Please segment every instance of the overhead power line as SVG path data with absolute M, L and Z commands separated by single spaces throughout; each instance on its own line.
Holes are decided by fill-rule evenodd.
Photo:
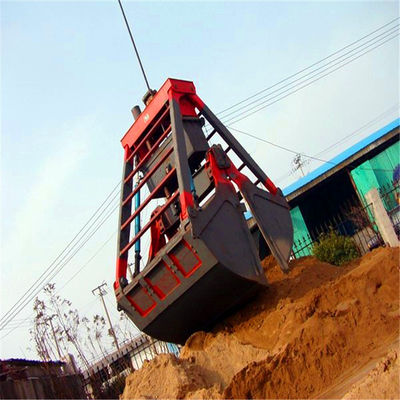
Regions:
M 266 94 L 269 89 L 273 88 L 297 75 L 329 58 L 334 54 L 338 54 L 340 50 L 321 60 L 267 88 L 266 88 L 238 103 L 236 105 L 243 104 L 242 106 L 224 116 L 220 116 L 221 112 L 217 113 L 224 124 L 234 124 L 268 107 L 305 88 L 367 54 L 380 47 L 389 41 L 395 39 L 399 33 L 399 24 L 394 26 L 349 51 L 317 68 Z M 400 19 L 397 18 L 374 31 L 375 32 Z M 252 99 L 261 93 L 265 94 L 257 99 L 250 102 L 246 102 Z M 344 47 L 341 50 L 347 48 L 356 42 Z M 234 107 L 234 106 L 224 109 L 226 111 Z M 373 32 L 363 37 L 371 36 Z M 210 124 L 206 124 L 207 130 Z
M 21 328 L 25 328 L 24 329 L 28 328 L 33 325 L 28 326 L 25 326 L 26 322 L 24 321 L 22 321 L 14 327 L 3 329 L 7 332 L 4 335 L 0 337 L 0 340 L 2 340 L 6 337 L 8 336 L 13 332 Z M 33 320 L 32 323 L 33 324 Z
M 359 46 L 355 47 L 355 48 L 324 64 L 319 67 L 314 69 L 298 78 L 272 91 L 267 94 L 262 96 L 257 99 L 252 101 L 241 107 L 243 109 L 258 103 L 262 100 L 270 96 L 271 94 L 279 92 L 283 89 L 294 84 L 295 83 L 301 81 L 303 83 L 343 62 L 344 61 L 353 57 L 353 56 L 362 52 L 366 49 L 380 42 L 394 34 L 396 34 L 396 29 L 398 33 L 399 24 L 373 38 Z M 223 118 L 227 118 L 228 116 L 236 114 L 237 117 L 237 110 L 234 110 L 223 116 Z M 311 77 L 307 79 L 303 79 L 308 76 Z M 376 40 L 379 36 L 380 38 Z M 359 49 L 359 51 L 355 51 Z M 328 68 L 324 68 L 328 66 Z M 314 73 L 318 71 L 318 73 Z M 299 85 L 295 85 L 295 87 Z M 283 93 L 287 91 L 283 91 Z
M 224 124 L 234 124 L 264 109 L 301 90 L 342 68 L 347 65 L 365 55 L 380 47 L 391 40 L 392 40 L 399 36 L 399 33 L 396 33 L 395 35 L 381 42 L 372 48 L 364 52 L 353 58 L 349 57 L 338 62 L 331 67 L 312 76 L 275 95 L 270 97 L 251 108 L 237 114 L 233 117 L 229 118 L 226 120 L 223 119 Z M 316 78 L 314 78 L 327 70 L 329 70 L 328 72 Z M 352 58 L 350 60 L 342 64 L 342 62 L 349 58 Z M 305 82 L 310 80 L 311 78 L 312 80 L 306 84 L 302 85 Z M 332 70 L 331 68 L 337 65 L 340 65 Z M 290 92 L 284 95 L 281 94 L 288 92 Z M 293 89 L 297 87 L 294 91 Z M 276 99 L 272 101 L 272 99 Z
M 59 292 L 66 286 L 93 260 L 100 252 L 110 241 L 116 234 L 117 232 L 116 230 L 98 249 L 93 255 L 90 259 L 89 259 L 72 275 L 70 279 L 69 279 L 58 289 L 58 293 Z
M 328 162 L 325 160 L 312 156 L 306 154 L 298 151 L 299 150 L 292 149 L 285 146 L 280 145 L 266 139 L 260 137 L 248 132 L 235 128 L 231 126 L 226 126 L 230 129 L 234 131 L 252 138 L 280 149 L 297 155 L 299 153 L 308 158 L 318 161 L 323 162 Z
M 324 149 L 314 156 L 303 153 L 298 150 L 283 146 L 258 136 L 233 127 L 231 126 L 227 126 L 229 129 L 252 138 L 263 142 L 272 146 L 293 154 L 300 154 L 310 159 L 321 162 L 328 163 L 332 163 L 332 162 L 318 157 L 318 156 L 345 140 L 369 126 L 376 121 L 381 119 L 389 114 L 389 112 L 392 113 L 398 109 L 398 104 L 391 107 L 379 115 L 375 118 L 349 134 L 342 138 L 338 141 Z
M 25 321 L 14 322 L 14 321 L 10 324 L 9 324 L 5 330 L 13 329 L 18 328 L 21 326 L 24 328 L 32 326 L 32 319 L 30 318 Z
M 46 276 L 46 281 L 42 281 L 40 286 L 30 293 L 28 293 L 28 297 L 18 304 L 18 307 L 15 308 L 13 314 L 9 315 L 9 319 L 2 323 L 1 330 L 11 322 L 9 321 L 14 321 L 14 317 L 18 315 L 29 303 L 44 287 L 48 283 L 52 281 L 58 273 L 60 273 L 63 269 L 86 244 L 117 209 L 119 205 L 119 201 L 116 202 L 106 216 L 98 224 L 90 233 L 86 238 L 82 236 L 83 243 L 76 243 L 70 251 L 76 250 L 66 259 L 65 257 L 51 270 L 51 274 Z M 103 244 L 89 260 L 56 292 L 58 293 L 83 270 L 112 238 L 116 232 L 114 232 Z M 97 221 L 105 212 L 116 196 L 114 196 L 108 204 L 93 222 Z M 93 224 L 89 227 L 89 228 L 93 227 Z M 21 326 L 18 324 L 17 328 Z
M 224 109 L 217 113 L 218 116 L 233 108 L 237 106 L 242 104 L 258 95 L 263 93 L 300 74 L 332 57 L 337 54 L 358 43 L 368 37 L 379 31 L 392 24 L 400 19 L 400 17 L 398 17 L 381 26 L 369 33 L 334 52 L 312 64 L 291 75 L 268 87 L 263 89 L 252 95 Z
M 300 154 L 305 157 L 309 159 L 314 160 L 321 162 L 330 164 L 335 166 L 339 164 L 333 161 L 324 159 L 301 152 L 298 150 L 294 149 L 274 143 L 265 139 L 248 132 L 229 126 L 228 128 L 242 134 L 262 142 L 291 153 L 296 155 Z M 392 172 L 392 170 L 386 169 L 373 168 L 363 167 L 362 170 L 381 171 Z
M 353 131 L 328 147 L 313 155 L 314 157 L 318 157 L 322 154 L 332 149 L 338 145 L 349 139 L 354 136 L 357 135 L 364 130 L 370 127 L 375 123 L 394 113 L 398 113 L 399 109 L 398 110 L 398 104 L 391 107 L 382 113 L 372 120 L 368 122 L 359 128 Z M 277 179 L 276 182 L 278 184 L 291 175 L 291 172 L 289 171 Z
M 330 150 L 331 150 L 349 139 L 357 135 L 362 131 L 373 124 L 394 113 L 399 111 L 399 103 L 395 104 L 389 108 L 372 120 L 371 120 L 359 128 L 353 131 L 336 142 L 330 145 L 322 150 L 316 154 L 314 156 L 318 157 L 323 154 Z
M 26 306 L 54 276 L 64 268 L 64 267 L 77 253 L 98 230 L 101 227 L 111 214 L 111 213 L 96 226 L 92 232 L 90 231 L 96 223 L 109 208 L 117 196 L 119 196 L 119 192 L 114 193 L 121 183 L 118 183 L 89 219 L 74 237 L 50 265 L 43 272 L 39 277 L 24 293 L 10 309 L 4 314 L 0 320 L 0 330 L 5 329 L 3 328 L 23 310 Z M 111 196 L 113 196 L 109 202 L 107 203 Z M 112 212 L 117 208 L 113 207 Z M 80 244 L 83 239 L 84 244 Z
M 72 259 L 86 244 L 94 235 L 109 218 L 117 209 L 119 205 L 119 203 L 117 203 L 94 229 L 84 241 L 66 261 L 61 265 L 60 265 L 58 270 L 54 271 L 52 275 L 49 277 L 48 282 L 51 282 L 55 277 Z M 39 293 L 40 289 L 38 292 Z
M 84 241 L 79 246 L 69 258 L 65 260 L 62 264 L 57 264 L 58 268 L 56 270 L 52 270 L 52 274 L 46 277 L 46 281 L 41 282 L 41 284 L 33 291 L 29 295 L 24 301 L 18 304 L 18 305 L 9 316 L 1 325 L 0 330 L 3 330 L 13 318 L 21 312 L 39 293 L 46 285 L 47 283 L 51 282 L 54 277 L 63 270 L 63 269 L 72 259 L 86 244 L 94 235 L 111 215 L 117 210 L 118 203 L 107 215 L 94 229 Z

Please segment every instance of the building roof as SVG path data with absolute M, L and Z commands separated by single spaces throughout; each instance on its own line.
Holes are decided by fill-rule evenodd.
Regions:
M 351 158 L 353 156 L 358 152 L 372 144 L 394 129 L 400 126 L 400 117 L 360 141 L 347 149 L 327 162 L 305 176 L 290 185 L 283 190 L 283 194 L 287 197 L 299 189 L 307 185 L 321 176 L 334 169 L 340 164 Z
M 18 359 L 12 358 L 10 359 L 0 360 L 0 362 L 10 365 L 21 366 L 31 366 L 52 365 L 65 365 L 66 363 L 62 361 L 57 360 L 55 361 L 44 361 L 36 360 Z

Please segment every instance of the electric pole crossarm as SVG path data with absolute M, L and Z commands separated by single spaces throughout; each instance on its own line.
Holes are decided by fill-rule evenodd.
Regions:
M 117 339 L 111 320 L 108 311 L 103 297 L 106 293 L 106 291 L 101 287 L 106 286 L 105 282 L 92 290 L 92 292 L 95 296 L 97 293 L 100 297 L 106 314 L 109 324 L 111 333 L 112 333 L 114 340 L 115 345 L 118 351 L 120 351 L 119 345 Z

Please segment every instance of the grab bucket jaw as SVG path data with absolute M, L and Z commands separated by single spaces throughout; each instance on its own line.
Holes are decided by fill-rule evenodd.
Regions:
M 255 250 L 255 245 L 241 211 L 238 212 L 239 200 L 235 205 L 221 188 L 202 213 L 194 217 L 190 217 L 186 223 L 147 266 L 128 285 L 117 292 L 118 304 L 142 331 L 151 336 L 168 342 L 183 343 L 195 331 L 209 328 L 227 311 L 247 300 L 263 287 L 267 286 L 267 282 Z M 223 242 L 232 245 L 223 245 L 216 237 L 223 237 Z M 230 229 L 225 229 L 229 222 Z

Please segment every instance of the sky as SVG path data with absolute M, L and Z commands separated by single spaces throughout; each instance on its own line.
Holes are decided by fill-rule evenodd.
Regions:
M 116 0 L 102 1 L 1 1 L 1 273 L 0 316 L 4 315 L 49 266 L 82 227 L 120 180 L 123 155 L 120 139 L 133 122 L 130 108 L 139 103 L 146 89 Z M 241 1 L 175 2 L 125 1 L 124 5 L 151 87 L 158 89 L 168 77 L 192 80 L 202 100 L 216 113 L 301 70 L 371 32 L 399 16 L 398 2 L 299 2 Z M 319 157 L 328 159 L 398 117 L 399 87 L 399 42 L 397 37 L 328 76 L 231 126 L 301 153 L 313 156 L 356 130 L 355 135 Z M 112 288 L 115 271 L 117 215 L 115 211 L 92 237 L 52 281 L 82 314 L 103 313 L 100 301 L 91 290 L 103 282 L 108 284 L 107 302 L 114 322 L 118 319 Z M 294 154 L 233 131 L 237 138 L 272 179 L 283 188 L 300 177 L 298 172 L 290 174 Z M 35 358 L 25 323 L 18 327 L 18 322 L 33 316 L 31 302 L 5 330 L 0 332 L 0 358 L 22 357 Z M 311 162 L 304 168 L 309 171 L 319 166 L 319 162 Z

